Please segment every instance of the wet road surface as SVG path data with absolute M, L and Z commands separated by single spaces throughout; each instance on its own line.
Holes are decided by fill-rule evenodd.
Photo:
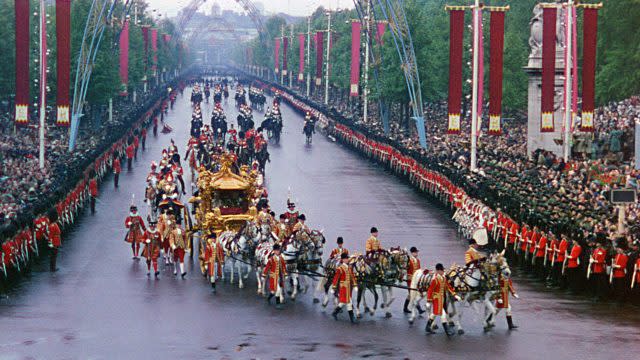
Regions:
M 296 303 L 288 302 L 280 312 L 256 295 L 253 274 L 245 289 L 229 284 L 220 285 L 215 296 L 194 263 L 188 264 L 189 273 L 186 279 L 175 278 L 169 269 L 165 269 L 158 280 L 146 278 L 146 263 L 132 261 L 130 247 L 122 240 L 125 232 L 123 224 L 133 192 L 141 200 L 149 162 L 159 159 L 161 150 L 173 138 L 184 155 L 191 112 L 187 89 L 167 118 L 175 132 L 147 140 L 147 152 L 140 154 L 134 171 L 121 174 L 120 189 L 114 191 L 112 181 L 103 182 L 96 216 L 85 215 L 66 237 L 59 258 L 60 272 L 50 274 L 44 261 L 0 300 L 0 359 L 59 359 L 63 358 L 122 359 L 136 358 L 209 359 L 267 359 L 282 358 L 295 359 L 340 358 L 483 359 L 493 357 L 516 359 L 637 359 L 640 348 L 640 318 L 637 307 L 593 304 L 589 301 L 546 290 L 543 286 L 517 277 L 513 280 L 521 300 L 513 300 L 514 321 L 521 327 L 509 333 L 502 312 L 494 331 L 485 334 L 474 310 L 466 309 L 463 321 L 467 334 L 449 339 L 442 333 L 430 336 L 424 334 L 424 318 L 409 326 L 401 310 L 406 291 L 395 289 L 392 319 L 386 319 L 380 310 L 373 316 L 366 316 L 356 325 L 349 324 L 345 314 L 338 323 L 331 318 L 330 310 L 313 303 L 311 294 L 302 294 Z M 284 212 L 288 189 L 312 228 L 325 229 L 329 252 L 338 236 L 344 236 L 346 247 L 352 251 L 363 251 L 370 226 L 378 226 L 383 246 L 418 246 L 422 262 L 432 268 L 436 262 L 462 263 L 465 247 L 456 237 L 455 229 L 447 214 L 391 175 L 346 149 L 317 134 L 312 145 L 305 145 L 301 118 L 285 105 L 283 111 L 285 126 L 281 145 L 270 145 L 272 162 L 267 166 L 267 180 L 272 207 Z M 235 119 L 237 113 L 231 104 L 225 107 L 229 119 Z M 204 104 L 203 114 L 210 114 L 212 105 Z M 263 117 L 256 113 L 256 123 Z

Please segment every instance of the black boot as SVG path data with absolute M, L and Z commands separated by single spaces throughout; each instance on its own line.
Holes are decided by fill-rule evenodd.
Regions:
M 425 330 L 427 334 L 433 334 L 435 333 L 432 328 L 433 320 L 431 319 L 429 319 L 426 325 Z
M 442 324 L 446 335 L 449 337 L 453 335 L 453 334 L 450 328 L 448 323 L 447 322 L 443 322 L 443 324 Z
M 212 283 L 211 284 L 212 288 L 212 292 L 215 293 L 216 291 L 216 283 L 214 282 Z
M 349 310 L 348 312 L 350 320 L 351 323 L 353 324 L 357 323 L 356 322 L 353 310 Z
M 283 309 L 283 306 L 280 300 L 280 297 L 276 297 L 276 309 L 280 309 L 279 310 Z
M 418 309 L 419 314 L 424 314 L 426 311 L 423 309 L 422 309 L 420 305 L 416 305 L 417 311 Z
M 274 294 L 269 294 L 267 298 L 267 303 L 270 304 L 270 300 L 274 297 Z
M 406 299 L 404 303 L 404 307 L 403 309 L 405 310 L 403 310 L 405 314 L 411 313 L 411 312 L 408 308 L 409 303 L 409 299 Z
M 515 325 L 514 324 L 511 316 L 506 317 L 507 321 L 509 330 L 516 329 L 519 327 Z
M 338 320 L 338 317 L 337 317 L 340 311 L 340 308 L 335 308 L 333 312 L 332 313 L 333 318 L 336 320 Z

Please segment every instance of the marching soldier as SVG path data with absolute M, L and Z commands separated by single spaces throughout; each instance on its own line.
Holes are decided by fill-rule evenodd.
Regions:
M 207 273 L 210 279 L 212 290 L 215 294 L 216 290 L 216 283 L 217 279 L 221 276 L 222 272 L 222 267 L 224 263 L 224 251 L 223 247 L 213 231 L 208 237 L 207 246 L 205 254 L 205 258 Z
M 148 269 L 147 276 L 150 276 L 151 268 L 153 264 L 154 274 L 156 279 L 160 273 L 158 270 L 158 259 L 160 255 L 160 251 L 162 246 L 162 236 L 156 227 L 156 222 L 151 221 L 153 222 L 149 222 L 149 228 L 145 232 L 144 236 L 145 240 L 145 246 L 143 250 L 142 256 L 146 258 L 147 268 Z
M 142 217 L 138 214 L 136 205 L 130 205 L 130 211 L 129 215 L 125 220 L 125 226 L 128 230 L 127 235 L 126 233 L 125 241 L 131 244 L 133 255 L 133 259 L 137 260 L 139 254 L 140 244 L 143 240 L 143 235 L 146 230 Z
M 173 259 L 175 264 L 179 264 L 181 275 L 183 279 L 187 274 L 184 265 L 184 260 L 185 254 L 187 247 L 187 241 L 185 233 L 180 226 L 178 226 L 176 221 L 171 221 L 169 227 L 170 225 L 171 230 L 169 234 L 169 243 L 171 248 L 173 252 Z M 174 275 L 177 275 L 178 268 L 174 264 Z
M 410 248 L 410 253 L 407 270 L 407 287 L 411 287 L 412 278 L 415 271 L 421 268 L 421 263 L 418 257 L 418 250 L 415 246 Z M 409 289 L 407 297 L 405 301 L 403 309 L 404 313 L 411 313 L 408 307 L 410 300 L 411 289 L 410 291 Z M 422 314 L 424 312 L 417 303 L 417 310 Z
M 365 248 L 367 257 L 368 256 L 372 256 L 370 255 L 378 252 L 382 249 L 378 237 L 378 229 L 375 227 L 371 227 L 370 232 L 371 236 L 366 240 Z
M 262 274 L 267 277 L 269 289 L 269 294 L 267 298 L 268 304 L 272 298 L 276 295 L 276 307 L 281 309 L 281 305 L 284 300 L 283 289 L 285 278 L 287 274 L 285 261 L 281 254 L 281 249 L 279 244 L 275 244 L 273 247 L 273 253 L 269 258 Z
M 505 309 L 506 313 L 506 317 L 509 331 L 518 328 L 518 326 L 514 325 L 512 318 L 511 305 L 509 300 L 509 296 L 511 295 L 516 298 L 519 298 L 518 294 L 517 294 L 513 285 L 509 270 L 507 269 L 502 271 L 499 275 L 498 283 L 500 290 L 499 298 L 496 301 L 496 309 L 497 307 L 496 316 L 500 311 L 501 309 Z
M 352 293 L 355 289 L 357 293 L 357 287 L 356 280 L 351 268 L 348 264 L 349 255 L 345 253 L 340 254 L 341 263 L 336 270 L 332 283 L 332 291 L 338 296 L 338 303 L 332 315 L 336 321 L 337 317 L 341 310 L 346 305 L 351 323 L 355 323 L 352 301 Z
M 337 240 L 337 248 L 333 249 L 331 253 L 330 254 L 330 259 L 340 259 L 342 254 L 346 254 L 349 255 L 349 251 L 345 248 L 343 246 L 344 241 L 342 237 L 338 237 Z
M 446 318 L 446 311 L 444 308 L 445 298 L 446 292 L 447 292 L 459 299 L 450 285 L 447 281 L 444 275 L 444 267 L 440 262 L 435 266 L 436 272 L 432 279 L 427 291 L 427 301 L 431 303 L 431 312 L 425 329 L 428 334 L 434 334 L 433 326 L 437 317 L 441 317 L 441 322 L 446 334 L 450 337 L 452 334 Z

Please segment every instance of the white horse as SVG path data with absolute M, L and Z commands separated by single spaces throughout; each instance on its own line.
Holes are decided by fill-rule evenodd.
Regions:
M 498 274 L 505 269 L 508 269 L 508 265 L 502 253 L 493 253 L 486 259 L 484 263 L 480 263 L 473 266 L 461 267 L 452 267 L 447 273 L 447 277 L 461 299 L 460 301 L 455 301 L 454 297 L 448 297 L 448 312 L 450 325 L 455 325 L 458 329 L 458 334 L 463 334 L 464 330 L 461 324 L 463 306 L 459 306 L 465 304 L 474 309 L 480 314 L 485 331 L 490 331 L 492 322 L 496 315 L 496 309 L 493 302 L 494 296 L 499 292 L 498 281 Z
M 265 289 L 266 285 L 266 280 L 264 276 L 264 269 L 273 251 L 273 246 L 278 237 L 270 237 L 260 241 L 256 247 L 254 259 L 255 259 L 254 265 L 257 282 L 257 295 L 266 295 Z
M 257 236 L 257 229 L 254 223 L 248 221 L 237 233 L 233 231 L 226 231 L 221 233 L 219 237 L 226 254 L 224 268 L 230 266 L 230 283 L 234 283 L 234 277 L 236 269 L 238 273 L 239 288 L 244 288 L 244 279 L 247 279 L 251 270 L 252 247 Z M 224 279 L 224 270 L 222 278 Z
M 428 288 L 433 278 L 434 273 L 426 269 L 417 269 L 413 274 L 410 285 L 409 295 L 410 299 L 408 307 L 410 311 L 408 322 L 412 325 L 417 315 L 417 310 L 420 302 L 426 298 Z M 427 309 L 431 306 L 427 301 Z

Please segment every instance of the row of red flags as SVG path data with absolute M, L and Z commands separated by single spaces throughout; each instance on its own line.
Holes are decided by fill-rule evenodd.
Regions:
M 17 126 L 25 126 L 29 124 L 30 84 L 29 72 L 30 32 L 30 19 L 31 13 L 29 0 L 15 0 L 15 21 L 16 69 L 15 122 Z M 70 109 L 71 23 L 71 0 L 56 0 L 57 86 L 57 110 L 56 125 L 61 126 L 70 126 Z M 129 44 L 129 23 L 127 19 L 123 25 L 119 40 L 120 49 L 119 64 L 119 73 L 124 95 L 128 84 Z M 158 33 L 157 29 L 142 26 L 145 50 L 147 54 L 150 41 L 153 53 L 153 69 L 155 73 L 157 67 Z M 166 45 L 170 42 L 171 36 L 163 33 L 163 39 Z M 44 80 L 40 82 L 41 90 L 46 87 L 46 76 L 41 75 Z M 45 23 L 39 25 L 43 27 L 42 37 L 46 40 L 46 27 Z M 42 70 L 46 70 L 46 57 L 43 57 L 41 66 Z M 46 54 L 46 41 L 42 41 L 44 48 Z
M 358 96 L 359 80 L 360 76 L 361 42 L 361 34 L 362 26 L 359 21 L 352 21 L 352 28 L 351 69 L 350 96 Z M 287 76 L 288 70 L 287 56 L 289 47 L 289 38 L 285 37 L 274 38 L 274 73 Z M 320 30 L 313 35 L 312 44 L 315 45 L 316 66 L 315 73 L 315 82 L 317 86 L 321 85 L 323 75 L 324 55 L 324 36 L 326 31 Z M 306 34 L 298 34 L 299 58 L 298 81 L 304 81 L 305 47 L 306 43 L 305 38 Z M 377 22 L 374 36 L 378 44 L 382 44 L 382 39 L 386 29 L 386 22 Z M 282 66 L 280 66 L 280 59 L 282 55 Z M 246 58 L 251 62 L 251 56 Z M 251 54 L 248 50 L 247 54 Z
M 543 7 L 542 71 L 540 132 L 555 132 L 554 109 L 555 96 L 557 13 L 557 6 Z M 488 133 L 494 135 L 502 134 L 503 59 L 504 47 L 504 31 L 505 9 L 495 8 L 490 11 L 490 33 L 489 122 Z M 448 120 L 448 134 L 457 134 L 461 132 L 463 58 L 464 58 L 463 44 L 465 23 L 464 18 L 466 11 L 462 8 L 450 9 L 450 52 L 449 75 Z M 582 104 L 581 131 L 594 131 L 593 113 L 595 108 L 595 75 L 597 36 L 597 7 L 584 7 L 583 35 Z M 572 79 L 572 94 L 564 94 L 571 97 L 572 111 L 574 119 L 577 112 L 578 75 L 577 70 L 577 19 L 575 7 L 565 14 L 573 17 L 572 38 L 564 37 L 573 44 L 571 71 Z M 482 23 L 480 19 L 478 29 L 480 41 L 479 48 L 478 121 L 479 127 L 482 122 L 484 59 L 482 39 Z M 474 10 L 474 16 L 481 16 L 481 10 Z M 570 34 L 565 25 L 565 35 Z M 565 61 L 570 57 L 565 53 Z

